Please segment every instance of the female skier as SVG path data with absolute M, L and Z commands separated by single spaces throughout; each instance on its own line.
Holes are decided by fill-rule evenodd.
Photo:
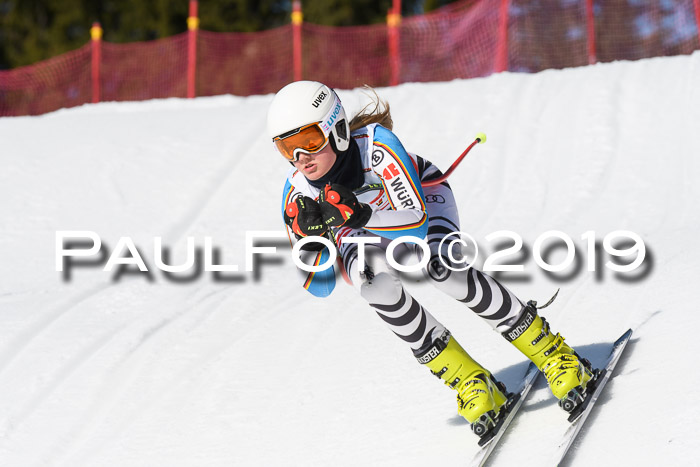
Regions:
M 388 105 L 378 100 L 371 112 L 365 108 L 349 122 L 339 98 L 331 88 L 319 82 L 299 81 L 287 85 L 276 94 L 269 109 L 267 125 L 269 135 L 280 153 L 291 165 L 283 191 L 283 216 L 293 243 L 309 235 L 334 239 L 345 270 L 353 285 L 396 335 L 408 344 L 417 360 L 457 392 L 458 411 L 470 424 L 475 433 L 482 437 L 492 429 L 507 398 L 505 387 L 486 369 L 469 356 L 447 329 L 416 301 L 404 288 L 397 272 L 387 263 L 385 251 L 391 240 L 403 236 L 414 236 L 427 241 L 431 256 L 425 269 L 427 279 L 437 288 L 470 308 L 537 365 L 544 374 L 554 395 L 561 401 L 571 398 L 580 399 L 593 373 L 559 334 L 553 334 L 533 303 L 524 304 L 510 291 L 496 280 L 472 267 L 464 271 L 451 270 L 447 251 L 440 251 L 441 240 L 450 233 L 459 231 L 459 219 L 455 200 L 448 182 L 423 188 L 421 183 L 438 178 L 442 173 L 427 160 L 407 152 L 394 134 Z M 324 297 L 331 293 L 335 284 L 333 268 L 323 272 L 302 273 L 304 287 L 314 295 Z M 318 242 L 309 242 L 301 248 L 305 264 L 322 264 L 329 256 L 328 249 Z M 359 254 L 358 242 L 364 242 L 365 254 Z M 423 252 L 420 247 L 414 249 L 420 259 Z

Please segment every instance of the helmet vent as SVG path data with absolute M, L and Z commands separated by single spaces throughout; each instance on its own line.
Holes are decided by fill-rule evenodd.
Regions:
M 347 130 L 346 132 L 347 128 L 345 121 L 345 119 L 341 119 L 336 125 L 336 132 L 338 137 L 343 140 L 347 140 L 348 139 Z

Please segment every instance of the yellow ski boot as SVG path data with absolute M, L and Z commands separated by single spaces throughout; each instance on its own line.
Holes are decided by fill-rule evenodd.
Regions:
M 590 363 L 586 360 L 579 357 L 573 349 L 564 342 L 564 338 L 560 334 L 552 335 L 548 323 L 537 314 L 536 302 L 529 301 L 521 316 L 509 331 L 504 332 L 503 336 L 532 361 L 544 374 L 552 392 L 559 401 L 559 405 L 569 413 L 583 401 L 586 387 L 593 375 Z
M 457 391 L 458 413 L 466 419 L 471 425 L 472 430 L 477 436 L 481 437 L 494 427 L 497 421 L 499 412 L 507 401 L 505 393 L 505 386 L 494 379 L 490 372 L 474 361 L 450 334 L 446 331 L 428 350 L 417 357 L 418 361 L 428 367 L 432 373 L 444 381 L 446 385 Z

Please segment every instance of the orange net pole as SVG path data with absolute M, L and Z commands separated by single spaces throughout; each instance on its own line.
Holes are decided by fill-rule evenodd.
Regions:
M 293 42 L 293 77 L 294 81 L 298 81 L 302 79 L 302 71 L 303 67 L 302 56 L 302 30 L 303 16 L 301 2 L 300 0 L 293 0 L 293 9 L 291 18 L 292 20 Z
M 694 8 L 695 14 L 696 28 L 698 40 L 699 44 L 700 42 L 700 0 L 694 0 Z
M 99 22 L 94 22 L 90 30 L 91 36 L 91 69 L 92 91 L 92 103 L 96 103 L 100 102 L 100 74 L 101 52 L 101 44 L 103 31 Z
M 502 72 L 508 70 L 508 24 L 509 4 L 509 0 L 501 0 L 499 7 L 498 30 L 498 44 L 496 52 L 495 66 L 494 71 L 497 72 Z
M 595 25 L 594 9 L 593 0 L 586 0 L 586 12 L 587 34 L 587 39 L 588 61 L 589 65 L 595 64 L 597 60 L 596 57 Z
M 389 10 L 387 17 L 388 44 L 390 71 L 390 75 L 389 84 L 393 86 L 398 85 L 400 81 L 400 53 L 399 36 L 400 32 L 399 28 L 401 20 L 400 5 L 400 1 L 395 0 L 392 9 Z
M 199 28 L 198 7 L 198 0 L 190 0 L 189 7 L 189 15 L 187 19 L 188 31 L 188 52 L 187 75 L 187 98 L 194 98 L 196 94 L 196 80 L 197 42 L 197 32 Z

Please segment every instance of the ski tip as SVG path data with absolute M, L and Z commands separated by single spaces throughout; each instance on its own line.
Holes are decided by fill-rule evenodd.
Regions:
M 616 341 L 614 345 L 616 346 L 620 344 L 625 341 L 629 340 L 633 334 L 633 330 L 630 328 L 621 335 Z

